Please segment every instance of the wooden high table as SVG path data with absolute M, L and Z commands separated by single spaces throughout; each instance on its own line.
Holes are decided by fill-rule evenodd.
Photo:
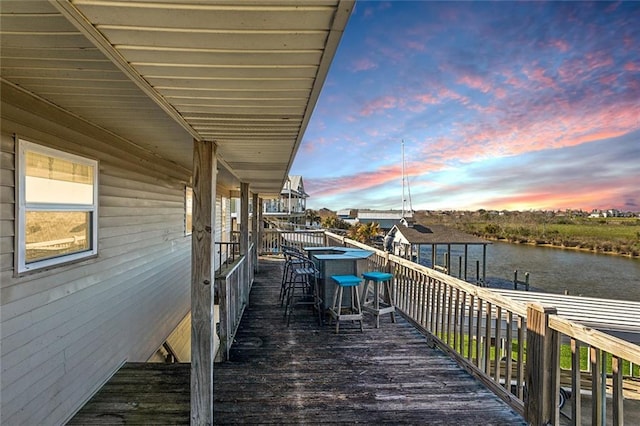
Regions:
M 357 248 L 339 247 L 303 247 L 320 272 L 320 277 L 318 282 L 322 304 L 324 310 L 331 308 L 336 285 L 331 278 L 332 275 L 353 275 L 361 277 L 362 273 L 367 271 L 367 258 L 371 256 L 374 252 Z M 345 295 L 345 302 L 350 304 L 350 299 Z

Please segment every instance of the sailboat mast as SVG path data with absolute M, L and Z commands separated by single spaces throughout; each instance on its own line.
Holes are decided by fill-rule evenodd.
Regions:
M 402 160 L 402 216 L 404 219 L 405 215 L 405 170 L 404 149 L 404 141 L 403 139 L 401 144 Z

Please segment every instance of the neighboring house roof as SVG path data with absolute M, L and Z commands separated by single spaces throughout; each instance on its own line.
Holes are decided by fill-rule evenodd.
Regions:
M 403 212 L 398 210 L 399 211 L 391 210 L 384 211 L 362 210 L 358 210 L 358 219 L 362 220 L 363 219 L 369 219 L 373 220 L 380 219 L 380 220 L 385 219 L 394 219 L 399 221 L 403 216 Z M 404 215 L 406 216 L 407 211 Z
M 337 211 L 337 216 L 345 218 L 350 218 L 355 219 L 357 216 L 357 210 L 355 209 L 342 209 Z
M 291 192 L 292 195 L 295 195 L 301 198 L 308 198 L 309 196 L 305 191 L 302 176 L 298 175 L 290 175 L 287 184 L 286 182 L 283 188 L 282 187 L 281 195 L 287 195 Z
M 412 227 L 409 227 L 399 224 L 394 226 L 390 233 L 398 232 L 411 244 L 490 244 L 490 242 L 447 226 L 441 225 L 430 225 L 428 226 L 417 224 Z
M 397 219 L 357 219 L 357 222 L 361 224 L 377 223 L 382 230 L 389 230 L 400 221 Z

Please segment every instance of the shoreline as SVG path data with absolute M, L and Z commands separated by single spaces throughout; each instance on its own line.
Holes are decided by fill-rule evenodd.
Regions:
M 629 254 L 621 253 L 613 251 L 605 251 L 594 249 L 585 248 L 579 247 L 573 247 L 558 245 L 551 243 L 546 243 L 542 244 L 535 242 L 528 241 L 524 242 L 518 241 L 511 241 L 505 238 L 500 238 L 489 236 L 479 236 L 491 241 L 496 241 L 503 242 L 511 244 L 517 244 L 558 249 L 579 251 L 596 254 L 601 254 L 610 255 L 629 258 L 632 259 L 640 259 L 640 255 L 636 256 Z

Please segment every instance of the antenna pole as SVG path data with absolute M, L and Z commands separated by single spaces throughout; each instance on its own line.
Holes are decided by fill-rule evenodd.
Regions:
M 401 143 L 402 161 L 402 216 L 404 219 L 405 213 L 405 170 L 404 149 L 404 141 L 403 138 Z

